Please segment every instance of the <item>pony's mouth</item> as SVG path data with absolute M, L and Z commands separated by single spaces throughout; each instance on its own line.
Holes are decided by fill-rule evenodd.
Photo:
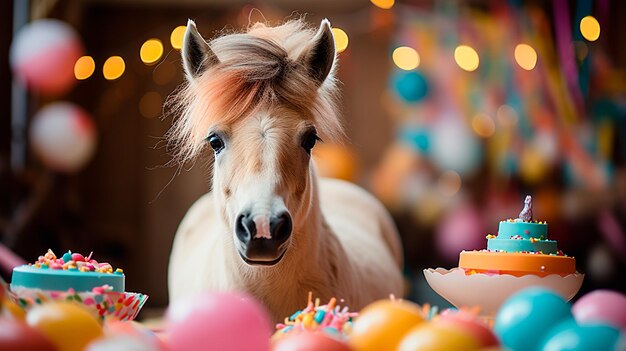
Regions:
M 283 250 L 283 252 L 275 259 L 270 261 L 260 260 L 254 260 L 250 259 L 245 256 L 238 250 L 238 252 L 243 261 L 247 264 L 253 266 L 272 266 L 276 264 L 281 261 L 287 250 Z

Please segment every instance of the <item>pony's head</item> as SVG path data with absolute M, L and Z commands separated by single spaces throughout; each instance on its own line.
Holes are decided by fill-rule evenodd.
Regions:
M 311 167 L 311 151 L 318 139 L 340 139 L 343 132 L 337 117 L 334 99 L 336 89 L 333 75 L 336 55 L 330 23 L 325 19 L 317 30 L 311 29 L 298 19 L 273 28 L 260 24 L 252 25 L 245 33 L 227 34 L 206 43 L 191 20 L 188 24 L 182 50 L 183 63 L 187 83 L 177 98 L 182 114 L 171 130 L 170 137 L 175 141 L 179 159 L 186 160 L 194 157 L 205 147 L 212 149 L 214 156 L 212 185 L 214 198 L 218 201 L 220 212 L 231 233 L 236 249 L 243 260 L 250 265 L 273 265 L 279 262 L 298 233 L 294 228 L 303 228 L 314 202 L 312 188 L 314 179 Z

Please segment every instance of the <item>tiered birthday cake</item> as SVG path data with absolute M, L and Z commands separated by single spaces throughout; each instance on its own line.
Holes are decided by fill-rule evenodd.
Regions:
M 518 276 L 530 274 L 541 276 L 556 274 L 564 276 L 575 273 L 576 269 L 575 258 L 564 255 L 562 251 L 558 250 L 556 241 L 548 239 L 547 222 L 533 221 L 532 216 L 532 196 L 526 196 L 524 208 L 517 219 L 510 219 L 499 222 L 498 235 L 487 235 L 488 242 L 486 250 L 472 251 L 464 251 L 460 253 L 459 266 L 468 274 L 480 273 L 507 274 Z

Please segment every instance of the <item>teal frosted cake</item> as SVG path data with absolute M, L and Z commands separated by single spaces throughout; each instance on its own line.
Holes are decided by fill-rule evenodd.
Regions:
M 467 274 L 481 273 L 498 274 L 508 274 L 516 276 L 531 274 L 542 276 L 557 274 L 564 276 L 576 272 L 575 258 L 564 255 L 562 251 L 558 250 L 556 240 L 548 240 L 548 224 L 544 221 L 532 221 L 532 196 L 527 196 L 524 203 L 524 207 L 517 219 L 508 219 L 500 222 L 497 235 L 487 235 L 487 249 L 460 252 L 459 265 Z
M 547 222 L 523 222 L 518 219 L 508 219 L 499 223 L 498 236 L 488 236 L 487 249 L 491 251 L 520 252 L 540 252 L 546 254 L 557 254 L 557 241 L 547 239 Z
M 107 291 L 125 292 L 125 277 L 121 269 L 115 269 L 108 263 L 101 263 L 92 258 L 90 254 L 87 258 L 80 254 L 69 251 L 59 258 L 49 249 L 46 254 L 39 257 L 36 263 L 14 267 L 11 283 L 11 289 L 16 290 L 22 288 L 26 288 L 59 291 L 66 291 L 71 289 L 77 292 L 88 291 L 106 286 Z

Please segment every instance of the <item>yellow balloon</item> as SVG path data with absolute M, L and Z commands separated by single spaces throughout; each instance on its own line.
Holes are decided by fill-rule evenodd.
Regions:
M 443 325 L 434 322 L 421 324 L 408 331 L 396 350 L 401 351 L 453 351 L 462 350 L 466 351 L 477 350 L 481 347 L 479 341 L 469 334 L 448 325 Z
M 4 297 L 1 304 L 3 308 L 0 314 L 0 316 L 10 319 L 24 321 L 26 313 L 21 307 L 8 298 Z
M 365 307 L 361 312 L 358 318 L 354 322 L 349 342 L 355 351 L 368 351 L 395 350 L 397 346 L 407 331 L 424 321 L 421 315 L 419 307 L 415 304 L 407 301 L 399 300 L 380 300 Z
M 520 174 L 524 180 L 530 183 L 536 183 L 544 179 L 546 175 L 549 170 L 549 165 L 543 156 L 540 151 L 535 148 L 531 147 L 527 147 L 522 153 L 520 160 Z
M 59 351 L 68 351 L 83 350 L 91 341 L 103 336 L 102 327 L 98 320 L 85 310 L 76 304 L 69 302 L 50 302 L 45 304 L 35 306 L 26 314 L 26 323 L 46 335 Z

